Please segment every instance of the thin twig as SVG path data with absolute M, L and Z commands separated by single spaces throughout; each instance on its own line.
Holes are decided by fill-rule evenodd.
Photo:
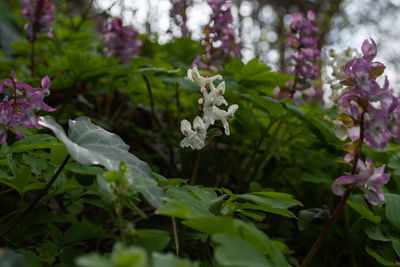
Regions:
M 48 191 L 51 186 L 55 181 L 64 168 L 68 161 L 70 157 L 70 155 L 68 154 L 56 172 L 51 179 L 43 189 L 42 189 L 40 194 L 36 196 L 36 197 L 31 203 L 28 207 L 28 208 L 24 210 L 12 224 L 0 233 L 0 238 L 4 237 L 4 236 L 16 227 L 33 209 L 42 198 L 44 196 L 48 193 Z

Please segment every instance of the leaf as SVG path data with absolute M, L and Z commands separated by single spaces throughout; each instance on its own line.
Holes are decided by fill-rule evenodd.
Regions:
M 45 241 L 37 250 L 40 256 L 40 259 L 45 262 L 49 264 L 51 264 L 55 261 L 58 254 L 58 250 L 57 246 L 53 243 L 49 241 Z
M 370 239 L 378 241 L 390 241 L 393 239 L 389 238 L 386 238 L 382 232 L 381 228 L 377 225 L 375 225 L 365 228 L 365 232 Z
M 200 263 L 194 262 L 192 262 L 188 259 L 182 259 L 177 257 L 171 253 L 166 254 L 162 254 L 155 252 L 153 253 L 152 254 L 152 266 L 155 267 L 178 267 L 176 266 L 183 267 L 198 267 Z
M 139 229 L 141 230 L 136 230 L 135 234 L 137 238 L 134 244 L 141 247 L 145 248 L 146 250 L 150 252 L 155 251 L 162 251 L 168 244 L 171 238 L 170 237 L 169 233 L 161 230 L 149 229 Z
M 346 127 L 350 127 L 354 126 L 354 119 L 349 115 L 345 113 L 342 113 L 338 115 L 337 120 L 342 121 L 343 123 Z
M 347 79 L 340 81 L 340 84 L 347 86 L 348 86 L 352 87 L 357 85 L 357 82 L 351 78 L 347 78 Z
M 382 75 L 385 69 L 385 66 L 378 66 L 374 68 L 370 71 L 369 75 L 369 79 L 375 79 L 381 75 Z
M 321 218 L 325 213 L 326 212 L 322 209 L 318 208 L 314 208 L 312 209 L 300 210 L 298 217 L 298 222 L 297 224 L 300 231 L 302 231 L 314 220 L 318 218 Z
M 247 242 L 262 253 L 269 256 L 276 266 L 286 266 L 287 264 L 282 253 L 274 244 L 267 235 L 257 228 L 254 224 L 229 217 L 217 216 L 219 217 L 207 218 L 196 218 L 183 221 L 182 224 L 183 224 L 192 228 L 210 235 L 218 234 L 220 233 L 233 235 Z
M 113 264 L 109 266 L 126 267 L 147 267 L 148 265 L 147 263 L 148 259 L 146 251 L 142 248 L 138 247 L 126 247 L 119 243 L 115 244 L 111 255 L 111 259 Z
M 386 202 L 385 210 L 385 214 L 390 223 L 397 227 L 400 231 L 400 215 L 399 217 L 400 211 L 400 195 L 396 194 L 386 193 L 385 196 L 385 204 Z
M 77 266 L 82 267 L 108 267 L 112 266 L 111 260 L 101 256 L 99 254 L 95 253 L 92 253 L 87 255 L 81 256 L 78 257 L 75 262 Z
M 151 170 L 147 163 L 139 159 L 134 155 L 128 152 L 129 146 L 123 142 L 119 136 L 109 132 L 100 127 L 95 125 L 86 117 L 81 117 L 74 120 L 69 120 L 69 130 L 67 136 L 61 126 L 50 116 L 39 117 L 39 124 L 52 130 L 57 137 L 63 142 L 72 158 L 84 165 L 101 165 L 110 170 L 119 170 L 119 166 L 121 161 L 125 162 L 131 174 L 130 178 L 133 184 L 141 179 L 153 179 Z M 156 208 L 162 206 L 162 201 L 163 193 L 161 188 L 154 186 L 149 189 L 147 188 L 141 191 L 143 195 L 150 204 Z
M 359 139 L 351 143 L 346 144 L 341 147 L 342 150 L 350 153 L 355 153 L 360 150 L 362 144 L 361 139 L 360 141 Z
M 274 266 L 271 261 L 267 258 L 259 251 L 248 243 L 241 239 L 233 235 L 220 233 L 222 234 L 216 234 L 212 236 L 213 242 L 217 243 L 217 247 L 215 248 L 214 255 L 218 263 L 224 266 L 246 267 L 250 266 L 255 267 L 261 267 Z
M 348 205 L 358 213 L 368 220 L 375 223 L 380 223 L 381 221 L 381 217 L 377 215 L 373 215 L 375 214 L 370 210 L 368 206 L 360 195 L 351 195 L 350 199 L 347 202 Z
M 377 261 L 381 264 L 385 266 L 399 266 L 399 264 L 398 263 L 390 262 L 389 261 L 385 259 L 380 255 L 369 247 L 367 246 L 365 246 L 365 251 Z
M 398 240 L 392 240 L 392 245 L 398 257 L 400 257 L 400 241 Z
M 57 143 L 54 138 L 53 136 L 45 134 L 36 134 L 20 140 L 16 142 L 11 146 L 9 151 L 7 152 L 9 153 L 13 153 L 20 152 L 28 150 L 41 149 L 48 149 L 52 148 L 59 147 L 62 145 L 58 143 Z

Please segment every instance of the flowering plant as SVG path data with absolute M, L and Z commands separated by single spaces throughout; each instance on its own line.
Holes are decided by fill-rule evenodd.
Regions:
M 206 0 L 212 10 L 210 17 L 209 23 L 204 27 L 203 32 L 205 36 L 202 41 L 202 45 L 205 51 L 205 55 L 202 56 L 198 55 L 192 64 L 208 70 L 216 71 L 222 68 L 226 60 L 230 57 L 241 58 L 241 45 L 235 41 L 235 37 L 233 23 L 233 18 L 231 12 L 231 8 L 233 7 L 233 3 L 222 0 Z
M 222 76 L 218 75 L 206 78 L 200 75 L 198 70 L 195 66 L 193 69 L 189 69 L 187 74 L 189 79 L 201 87 L 202 98 L 199 99 L 198 103 L 203 106 L 203 117 L 196 116 L 193 122 L 193 130 L 190 122 L 185 119 L 181 121 L 181 131 L 185 137 L 180 144 L 183 147 L 190 147 L 197 150 L 202 149 L 205 145 L 205 141 L 207 134 L 207 130 L 210 125 L 214 125 L 215 121 L 220 120 L 223 125 L 225 134 L 230 135 L 228 120 L 233 118 L 235 113 L 238 108 L 237 104 L 230 105 L 227 111 L 221 109 L 216 106 L 224 105 L 229 105 L 223 96 L 225 92 L 225 83 L 223 80 L 216 88 L 213 81 L 218 80 L 222 80 Z
M 49 0 L 24 0 L 24 5 L 22 11 L 22 18 L 30 21 L 24 25 L 24 29 L 28 32 L 28 39 L 35 42 L 37 33 L 45 33 L 50 37 L 48 38 L 53 38 L 53 35 L 51 31 L 51 25 L 55 19 L 54 10 L 55 12 L 55 7 L 53 3 L 49 2 Z
M 0 104 L 0 144 L 4 143 L 7 138 L 9 128 L 13 129 L 19 138 L 23 138 L 26 136 L 16 129 L 16 127 L 21 126 L 25 128 L 33 128 L 42 129 L 38 122 L 38 115 L 35 113 L 41 110 L 48 111 L 50 112 L 56 110 L 44 103 L 44 98 L 50 94 L 49 87 L 50 89 L 50 80 L 48 76 L 44 77 L 41 82 L 42 88 L 34 88 L 27 84 L 16 80 L 15 72 L 11 73 L 10 80 L 0 82 L 0 93 L 5 95 L 2 102 Z M 10 93 L 13 97 L 9 97 Z
M 115 56 L 122 62 L 126 62 L 131 58 L 139 55 L 139 49 L 144 43 L 136 37 L 140 34 L 136 30 L 132 28 L 127 26 L 123 26 L 123 21 L 119 18 L 115 18 L 108 24 L 107 31 L 104 36 L 104 51 L 107 56 Z

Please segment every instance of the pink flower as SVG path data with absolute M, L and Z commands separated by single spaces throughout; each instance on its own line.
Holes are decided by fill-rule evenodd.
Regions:
M 337 195 L 342 195 L 343 193 L 342 185 L 349 185 L 354 184 L 363 191 L 368 201 L 373 205 L 379 204 L 379 202 L 384 201 L 384 196 L 382 191 L 380 187 L 384 185 L 390 180 L 390 174 L 384 174 L 385 165 L 375 169 L 374 162 L 369 158 L 366 159 L 366 164 L 360 161 L 358 161 L 357 171 L 358 169 L 358 175 L 350 175 L 342 176 L 336 179 L 332 186 L 332 191 Z

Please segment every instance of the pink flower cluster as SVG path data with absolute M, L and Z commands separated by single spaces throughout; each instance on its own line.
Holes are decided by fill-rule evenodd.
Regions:
M 340 83 L 349 87 L 338 97 L 338 104 L 344 112 L 337 118 L 346 125 L 349 136 L 353 143 L 359 142 L 359 147 L 363 143 L 372 148 L 378 148 L 383 150 L 393 135 L 389 130 L 389 127 L 393 113 L 398 105 L 398 100 L 388 88 L 389 84 L 388 80 L 386 76 L 382 87 L 376 80 L 383 72 L 385 67 L 382 63 L 373 61 L 377 53 L 377 46 L 372 38 L 369 40 L 365 40 L 361 46 L 362 56 L 351 60 L 345 65 L 344 72 L 346 79 Z M 375 169 L 373 161 L 367 157 L 365 166 L 361 161 L 357 162 L 355 153 L 350 152 L 344 159 L 348 163 L 354 159 L 358 173 L 340 177 L 333 183 L 333 193 L 340 195 L 344 191 L 339 187 L 342 185 L 354 184 L 363 190 L 370 203 L 375 205 L 384 200 L 384 195 L 379 187 L 389 182 L 389 174 L 384 174 L 385 165 Z
M 13 129 L 19 138 L 24 138 L 25 136 L 15 128 L 17 126 L 21 126 L 25 128 L 35 128 L 39 129 L 43 128 L 38 124 L 38 117 L 35 113 L 40 110 L 48 111 L 50 112 L 56 110 L 44 103 L 44 97 L 49 96 L 50 80 L 48 76 L 44 77 L 41 82 L 42 88 L 34 88 L 25 83 L 16 81 L 14 74 L 11 78 L 12 79 L 0 82 L 0 94 L 4 94 L 5 96 L 3 100 L 0 104 L 0 144 L 4 143 L 7 138 L 9 128 Z M 9 99 L 10 92 L 13 97 Z
M 123 26 L 123 20 L 115 17 L 108 25 L 107 30 L 104 37 L 104 51 L 107 56 L 116 56 L 120 62 L 126 62 L 131 58 L 139 55 L 139 50 L 144 43 L 136 37 L 140 34 L 136 30 L 131 27 L 127 26 Z
M 205 51 L 205 55 L 201 56 L 199 54 L 192 64 L 198 66 L 201 68 L 216 71 L 221 68 L 229 57 L 241 58 L 241 45 L 235 42 L 235 37 L 231 10 L 233 3 L 222 0 L 207 0 L 207 2 L 211 8 L 212 12 L 208 25 L 205 26 L 203 30 L 205 37 L 202 41 L 202 45 Z
M 51 31 L 51 25 L 55 19 L 55 5 L 47 0 L 24 0 L 22 12 L 22 18 L 30 21 L 24 25 L 24 29 L 28 32 L 28 39 L 35 42 L 37 33 L 45 33 L 50 37 L 48 38 L 53 38 L 53 35 Z

